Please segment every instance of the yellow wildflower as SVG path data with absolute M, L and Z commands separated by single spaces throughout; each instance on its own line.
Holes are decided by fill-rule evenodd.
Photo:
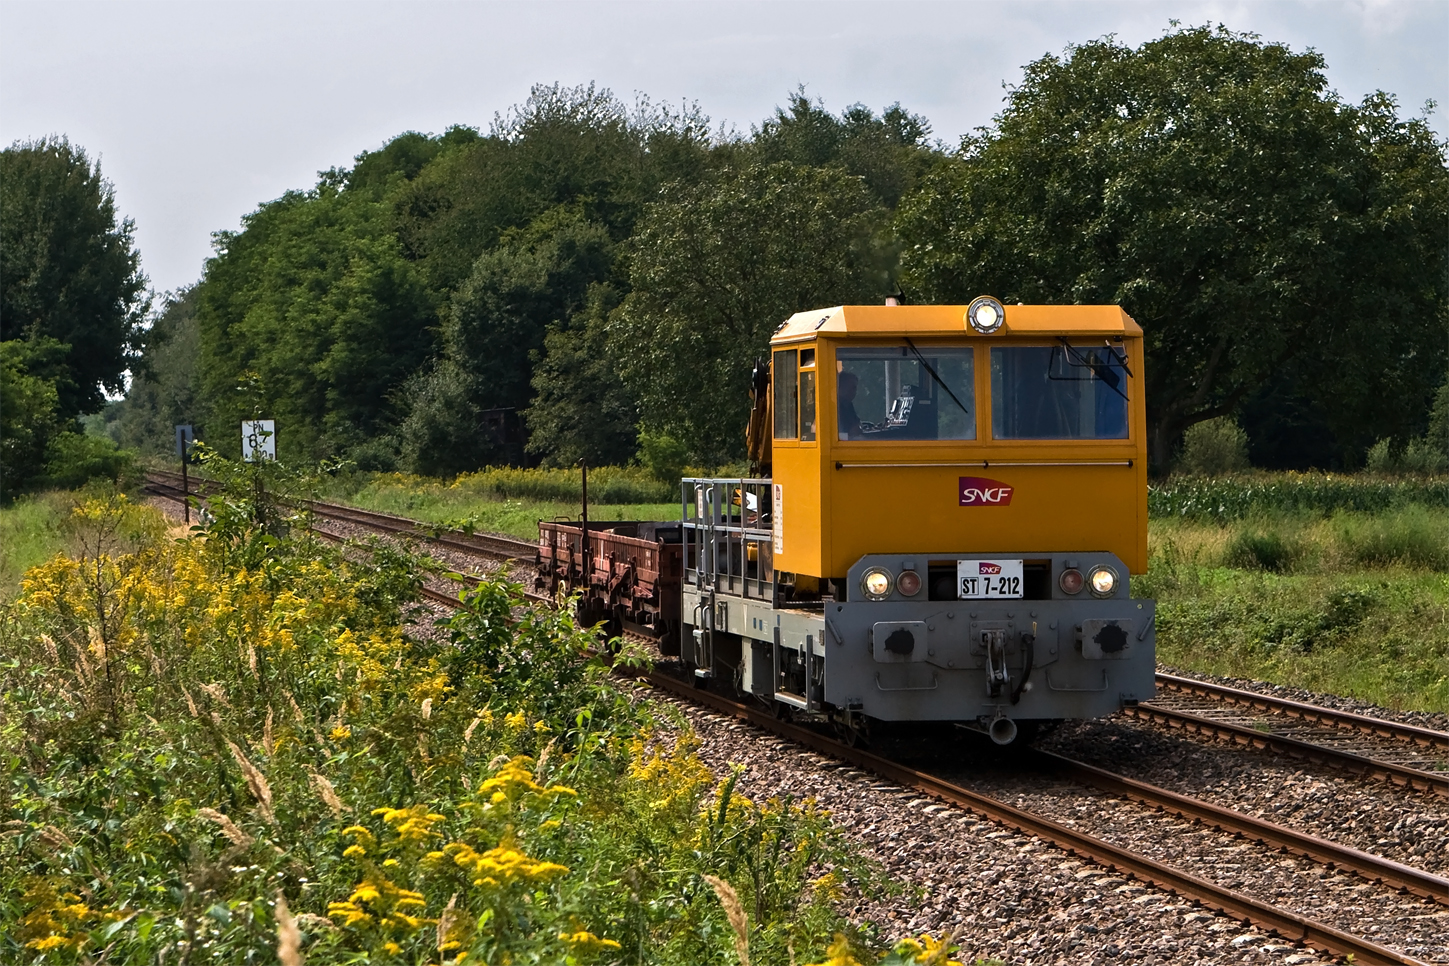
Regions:
M 850 948 L 849 942 L 843 934 L 836 933 L 833 941 L 827 950 L 827 959 L 820 963 L 810 964 L 810 966 L 864 966 L 854 956 Z
M 585 930 L 581 930 L 573 933 L 560 933 L 558 938 L 578 950 L 596 951 L 606 949 L 620 949 L 621 945 L 616 941 L 599 937 Z
M 438 837 L 438 833 L 431 830 L 432 825 L 445 819 L 444 815 L 429 812 L 425 805 L 415 805 L 410 807 L 398 809 L 384 808 L 373 809 L 372 815 L 381 815 L 386 823 L 394 826 L 394 830 L 401 842 L 412 844 L 423 842 L 430 838 Z

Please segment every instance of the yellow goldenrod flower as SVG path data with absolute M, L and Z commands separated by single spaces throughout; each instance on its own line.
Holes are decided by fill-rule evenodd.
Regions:
M 573 933 L 559 933 L 559 939 L 578 949 L 593 951 L 605 949 L 620 949 L 621 945 L 616 941 L 599 937 L 587 931 L 581 930 Z

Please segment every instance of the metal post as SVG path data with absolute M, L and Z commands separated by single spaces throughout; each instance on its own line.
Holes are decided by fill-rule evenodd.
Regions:
M 181 473 L 183 481 L 183 500 L 184 519 L 188 526 L 190 521 L 189 514 L 189 498 L 190 494 L 188 472 L 188 456 L 185 445 L 183 440 L 181 466 Z
M 581 541 L 583 558 L 583 576 L 585 587 L 591 586 L 592 566 L 589 551 L 588 499 L 587 494 L 587 460 L 582 458 L 579 462 L 581 469 L 582 491 L 582 512 L 581 525 L 582 537 Z

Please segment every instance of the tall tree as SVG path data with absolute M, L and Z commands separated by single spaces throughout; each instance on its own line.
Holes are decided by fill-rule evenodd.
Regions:
M 126 397 L 117 404 L 113 425 L 119 444 L 139 452 L 164 455 L 174 453 L 174 425 L 191 424 L 203 435 L 208 421 L 203 402 L 201 374 L 201 340 L 196 314 L 198 290 L 195 286 L 167 297 L 164 305 L 151 324 L 144 353 L 135 369 Z
M 443 328 L 444 353 L 435 371 L 414 384 L 411 411 L 401 431 L 406 460 L 416 471 L 453 472 L 474 468 L 483 460 L 510 456 L 495 446 L 494 432 L 479 419 L 485 410 L 506 409 L 519 414 L 530 404 L 533 362 L 542 353 L 550 326 L 563 326 L 584 307 L 591 286 L 608 281 L 614 270 L 615 246 L 605 226 L 588 218 L 579 204 L 551 209 L 525 228 L 506 231 L 498 245 L 480 254 L 468 279 L 455 294 Z
M 532 383 L 535 395 L 526 415 L 529 437 L 527 449 L 551 466 L 571 466 L 583 459 L 594 465 L 624 465 L 634 457 L 637 444 L 638 405 L 620 376 L 621 361 L 608 341 L 608 315 L 619 303 L 618 289 L 604 282 L 590 286 L 585 309 L 566 321 L 553 324 L 545 336 L 543 353 L 534 368 Z
M 398 392 L 406 379 L 428 359 L 435 344 L 436 301 L 414 265 L 404 257 L 391 227 L 390 208 L 368 192 L 345 192 L 329 177 L 311 192 L 292 192 L 246 216 L 242 232 L 217 235 L 217 255 L 209 260 L 196 296 L 201 339 L 204 402 L 214 417 L 213 438 L 230 447 L 233 435 L 224 429 L 250 414 L 234 390 L 243 373 L 254 373 L 269 415 L 278 419 L 278 453 L 290 458 L 348 453 L 372 438 L 392 432 L 400 416 Z
M 125 388 L 124 374 L 142 344 L 142 325 L 149 303 L 146 277 L 141 273 L 132 219 L 118 219 L 113 185 L 102 177 L 99 161 L 93 164 L 83 149 L 62 136 L 15 143 L 0 153 L 0 340 L 53 341 L 69 348 L 53 381 L 57 391 L 57 414 L 65 420 L 100 409 L 105 391 L 118 392 Z
M 808 166 L 836 166 L 861 177 L 882 205 L 893 209 L 939 157 L 938 150 L 928 142 L 932 127 L 925 118 L 907 112 L 898 102 L 886 108 L 879 116 L 862 104 L 849 105 L 838 117 L 828 112 L 820 101 L 811 102 L 803 86 L 789 96 L 788 103 L 755 129 L 749 148 L 764 163 L 785 162 Z
M 466 282 L 479 255 L 499 242 L 505 231 L 525 227 L 554 207 L 575 206 L 590 220 L 604 225 L 616 242 L 628 236 L 643 204 L 664 180 L 693 176 L 709 163 L 708 119 L 692 106 L 674 112 L 643 101 L 632 112 L 609 91 L 591 84 L 572 87 L 536 84 L 525 103 L 495 118 L 488 135 L 443 151 L 396 195 L 397 229 L 407 254 L 423 265 L 433 286 L 449 293 Z
M 1377 94 L 1358 107 L 1344 104 L 1327 88 L 1322 58 L 1226 29 L 1181 29 L 1134 49 L 1108 39 L 1071 48 L 1064 59 L 1048 56 L 1031 64 L 993 128 L 965 138 L 956 157 L 940 165 L 904 203 L 898 220 L 905 284 L 914 297 L 961 302 L 986 291 L 1012 302 L 1121 303 L 1147 331 L 1146 381 L 1151 459 L 1162 469 L 1186 426 L 1238 410 L 1251 394 L 1289 369 L 1345 439 L 1377 422 L 1379 434 L 1423 418 L 1445 354 L 1445 233 L 1449 196 L 1443 153 L 1423 121 L 1400 121 L 1390 98 Z
M 861 179 L 834 168 L 803 167 L 783 162 L 728 170 L 694 185 L 674 185 L 666 200 L 649 205 L 630 244 L 629 294 L 610 322 L 610 342 L 628 388 L 640 399 L 642 428 L 688 442 L 699 461 L 718 463 L 743 454 L 749 377 L 755 359 L 767 352 L 770 335 L 791 313 L 816 307 L 877 300 L 886 289 L 886 272 L 876 244 L 876 230 L 885 215 Z

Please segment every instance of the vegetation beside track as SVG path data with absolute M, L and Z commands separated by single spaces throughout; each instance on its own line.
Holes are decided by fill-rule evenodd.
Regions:
M 578 519 L 581 509 L 581 483 L 579 470 L 491 468 L 447 481 L 396 473 L 359 475 L 338 480 L 322 491 L 325 498 L 367 509 L 472 531 L 501 533 L 529 540 L 538 539 L 538 521 L 559 518 Z M 595 521 L 678 519 L 680 512 L 677 484 L 663 484 L 642 469 L 605 467 L 589 470 L 590 518 Z
M 160 515 L 117 494 L 92 494 L 65 524 L 76 556 L 59 555 L 27 573 L 23 593 L 0 613 L 0 813 L 0 959 L 56 962 L 251 961 L 384 962 L 734 963 L 738 923 L 754 963 L 875 961 L 870 936 L 852 932 L 833 909 L 852 877 L 874 874 L 847 859 L 825 816 L 809 802 L 749 802 L 702 766 L 689 727 L 642 704 L 600 664 L 578 659 L 594 639 L 563 611 L 527 607 L 519 586 L 501 581 L 480 586 L 434 638 L 404 633 L 420 584 L 414 560 L 385 550 L 361 563 L 284 526 L 257 527 L 223 507 L 207 536 L 173 539 Z M 902 944 L 885 962 L 923 962 L 935 943 Z
M 1193 671 L 1254 679 L 1357 698 L 1392 708 L 1449 712 L 1449 501 L 1437 496 L 1433 483 L 1382 484 L 1368 480 L 1356 494 L 1349 483 L 1316 509 L 1300 503 L 1288 510 L 1277 504 L 1284 488 L 1252 481 L 1235 494 L 1229 481 L 1196 483 L 1199 492 L 1218 490 L 1229 512 L 1152 519 L 1149 532 L 1149 574 L 1133 579 L 1134 593 L 1159 599 L 1158 654 L 1164 664 Z M 1331 504 L 1346 493 L 1352 498 L 1388 498 L 1374 511 L 1330 510 Z M 1252 493 L 1267 495 L 1254 505 Z
M 0 600 L 10 599 L 18 590 L 22 574 L 31 567 L 41 563 L 59 551 L 63 542 L 61 523 L 63 513 L 70 499 L 69 494 L 52 492 L 24 497 L 8 505 L 0 505 Z

